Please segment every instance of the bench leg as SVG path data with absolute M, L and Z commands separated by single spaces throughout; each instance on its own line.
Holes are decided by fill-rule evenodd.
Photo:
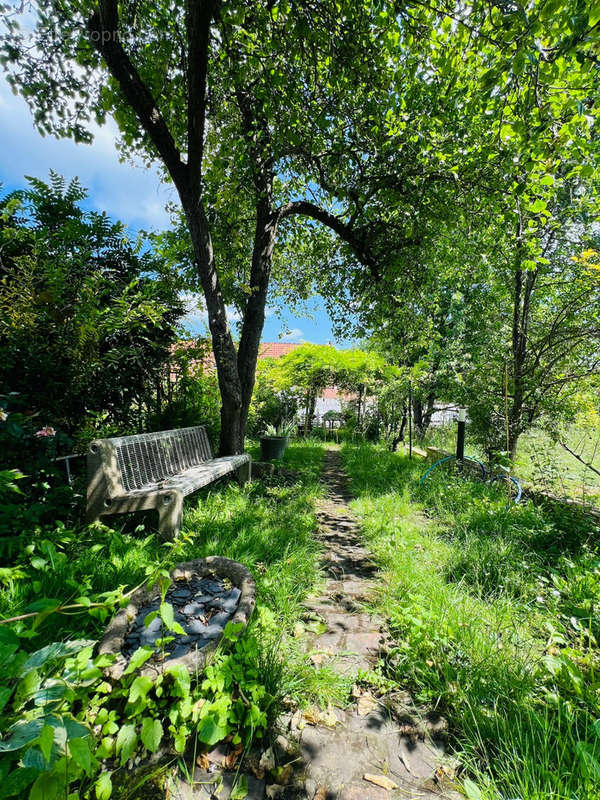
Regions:
M 238 467 L 235 471 L 236 479 L 242 485 L 246 483 L 251 481 L 251 460 Z
M 183 512 L 183 495 L 176 493 L 172 493 L 167 496 L 160 496 L 158 500 L 158 507 L 159 521 L 158 528 L 159 534 L 162 539 L 174 539 L 180 531 Z

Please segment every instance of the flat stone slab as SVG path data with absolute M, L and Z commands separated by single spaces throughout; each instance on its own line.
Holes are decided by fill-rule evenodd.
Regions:
M 406 790 L 419 791 L 414 797 L 440 797 L 439 793 L 433 794 L 425 784 L 429 781 L 435 784 L 437 767 L 444 761 L 444 748 L 442 744 L 424 741 L 401 734 L 397 722 L 386 713 L 384 709 L 379 708 L 365 716 L 359 716 L 355 709 L 342 712 L 341 724 L 332 729 L 320 726 L 306 726 L 301 732 L 300 745 L 307 772 L 307 789 L 314 787 L 325 787 L 329 793 L 326 797 L 349 800 L 353 798 L 387 798 L 406 797 Z M 382 775 L 391 779 L 399 786 L 398 790 L 388 790 L 364 780 L 364 774 Z
M 212 800 L 216 797 L 220 800 L 229 800 L 234 789 L 237 776 L 236 771 L 226 772 L 217 771 L 212 773 L 194 769 L 192 784 L 184 780 L 178 780 L 170 790 L 170 800 Z M 244 800 L 265 800 L 265 780 L 259 780 L 252 775 L 245 775 L 248 790 Z

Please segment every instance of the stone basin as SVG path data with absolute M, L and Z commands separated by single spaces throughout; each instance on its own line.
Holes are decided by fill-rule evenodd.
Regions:
M 141 646 L 153 646 L 156 653 L 139 669 L 139 674 L 155 677 L 165 668 L 182 663 L 192 675 L 204 666 L 210 653 L 214 651 L 228 622 L 247 624 L 254 608 L 256 595 L 255 582 L 250 572 L 238 562 L 220 556 L 214 556 L 179 564 L 171 571 L 171 583 L 164 600 L 173 606 L 175 620 L 184 628 L 185 636 L 164 630 L 158 617 L 148 625 L 143 622 L 151 612 L 157 610 L 160 604 L 160 590 L 141 588 L 132 594 L 128 606 L 120 610 L 108 626 L 99 646 L 99 654 L 115 654 L 117 658 L 113 665 L 105 671 L 114 680 L 120 679 L 133 653 Z M 164 648 L 155 644 L 161 636 L 175 637 Z

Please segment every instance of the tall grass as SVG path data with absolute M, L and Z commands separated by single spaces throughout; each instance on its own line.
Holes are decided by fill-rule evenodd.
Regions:
M 468 789 L 474 797 L 532 800 L 551 798 L 578 800 L 600 798 L 600 662 L 597 643 L 600 600 L 600 561 L 597 533 L 590 521 L 562 512 L 545 511 L 529 506 L 507 509 L 505 494 L 479 483 L 441 477 L 419 486 L 423 464 L 369 445 L 360 447 L 344 446 L 343 454 L 356 499 L 353 504 L 365 536 L 385 574 L 376 605 L 387 618 L 395 643 L 387 667 L 390 676 L 413 692 L 417 699 L 442 710 L 449 721 L 453 744 L 477 788 Z

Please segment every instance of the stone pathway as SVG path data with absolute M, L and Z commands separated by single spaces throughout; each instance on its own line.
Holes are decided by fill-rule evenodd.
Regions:
M 315 800 L 389 800 L 419 798 L 461 797 L 450 789 L 452 772 L 449 760 L 444 758 L 444 720 L 420 714 L 406 693 L 398 693 L 375 700 L 370 692 L 356 684 L 354 704 L 345 710 L 333 709 L 338 724 L 311 724 L 295 730 L 293 717 L 285 734 L 298 739 L 304 770 L 304 792 L 294 796 Z M 327 495 L 318 506 L 319 536 L 325 547 L 323 566 L 328 577 L 322 595 L 310 599 L 306 604 L 307 610 L 321 620 L 327 629 L 311 638 L 309 644 L 311 653 L 325 657 L 321 663 L 352 679 L 359 680 L 361 672 L 374 668 L 387 639 L 382 620 L 368 614 L 364 604 L 378 579 L 378 571 L 367 550 L 362 546 L 357 524 L 348 506 L 350 498 L 339 450 L 331 448 L 326 451 L 323 480 L 327 487 Z M 386 784 L 387 788 L 365 779 L 365 775 Z
M 348 506 L 350 498 L 339 449 L 327 448 L 323 476 L 328 495 L 318 505 L 319 536 L 324 546 L 323 568 L 327 578 L 322 594 L 306 601 L 305 639 L 307 650 L 314 663 L 332 668 L 353 684 L 353 704 L 345 709 L 332 708 L 324 712 L 287 714 L 281 717 L 274 753 L 279 765 L 292 764 L 293 777 L 287 786 L 267 785 L 262 781 L 249 781 L 247 800 L 398 800 L 453 799 L 462 797 L 453 788 L 452 761 L 444 756 L 445 723 L 442 719 L 420 713 L 405 692 L 375 698 L 360 682 L 361 673 L 374 668 L 387 641 L 383 621 L 369 614 L 364 605 L 378 579 L 377 569 L 361 542 L 357 524 Z M 196 790 L 189 796 L 195 799 L 211 797 L 211 790 L 206 787 L 204 795 Z M 226 800 L 230 792 L 225 788 L 218 800 Z M 310 634 L 315 622 L 319 633 Z

